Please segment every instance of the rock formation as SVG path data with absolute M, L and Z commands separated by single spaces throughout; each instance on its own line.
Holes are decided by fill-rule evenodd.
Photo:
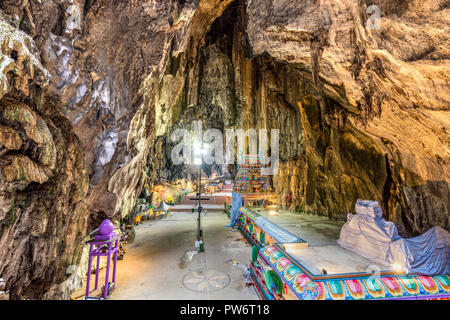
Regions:
M 202 120 L 205 128 L 280 129 L 280 172 L 271 181 L 279 195 L 278 205 L 339 220 L 352 210 L 357 197 L 377 200 L 384 206 L 385 218 L 395 222 L 403 236 L 421 233 L 436 225 L 449 229 L 449 105 L 449 13 L 448 0 L 410 0 L 401 2 L 390 0 L 297 0 L 143 0 L 121 1 L 87 0 L 20 1 L 4 0 L 0 4 L 0 271 L 12 298 L 67 298 L 71 290 L 65 284 L 68 266 L 80 264 L 82 239 L 106 217 L 117 221 L 131 213 L 143 188 L 151 190 L 160 176 L 175 181 L 189 180 L 196 175 L 196 170 L 171 164 L 171 133 L 178 128 L 192 129 L 193 120 Z M 205 173 L 224 170 L 219 166 L 203 166 Z

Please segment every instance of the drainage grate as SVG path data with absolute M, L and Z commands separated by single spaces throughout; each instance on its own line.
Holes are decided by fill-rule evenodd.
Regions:
M 198 269 L 188 273 L 183 277 L 182 282 L 185 288 L 195 292 L 204 292 L 208 291 L 211 292 L 218 291 L 223 289 L 229 285 L 231 281 L 231 277 L 226 273 L 221 271 L 215 270 L 210 270 L 206 271 L 203 269 Z

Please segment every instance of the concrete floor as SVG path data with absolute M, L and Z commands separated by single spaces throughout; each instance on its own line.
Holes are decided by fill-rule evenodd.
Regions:
M 167 219 L 148 220 L 136 227 L 136 238 L 134 242 L 127 245 L 124 260 L 118 261 L 116 287 L 108 299 L 182 299 L 203 300 L 214 299 L 237 300 L 248 300 L 259 299 L 253 287 L 245 288 L 245 265 L 250 262 L 251 247 L 244 239 L 241 233 L 225 227 L 229 221 L 221 206 L 205 205 L 206 215 L 202 214 L 202 228 L 204 233 L 205 251 L 194 255 L 190 258 L 189 254 L 195 250 L 197 223 L 197 213 L 192 213 L 191 206 L 179 205 L 184 211 L 172 212 Z M 323 217 L 294 213 L 281 209 L 276 216 L 270 216 L 267 211 L 261 210 L 260 214 L 307 241 L 312 246 L 335 245 L 344 222 L 335 222 Z M 194 273 L 199 270 L 208 270 L 212 279 L 208 282 L 202 281 L 204 274 Z M 104 271 L 102 270 L 99 283 L 104 284 Z M 224 289 L 217 290 L 216 286 L 220 286 L 229 282 Z M 92 292 L 93 297 L 100 294 Z M 83 295 L 82 289 L 79 295 Z
M 136 227 L 136 241 L 126 246 L 127 251 L 123 261 L 119 261 L 117 268 L 117 286 L 111 295 L 110 299 L 195 299 L 203 300 L 216 299 L 238 300 L 245 299 L 249 300 L 258 299 L 253 287 L 245 288 L 245 273 L 244 265 L 250 262 L 251 248 L 245 241 L 239 232 L 223 227 L 228 224 L 228 219 L 223 210 L 213 212 L 209 209 L 205 217 L 202 213 L 202 226 L 204 234 L 205 251 L 194 255 L 190 261 L 189 252 L 194 251 L 197 225 L 197 214 L 190 211 L 183 212 L 174 212 L 166 219 L 144 221 L 141 225 Z M 187 274 L 198 269 L 208 270 L 220 283 L 213 279 L 208 283 L 202 281 L 198 282 Z M 192 291 L 183 285 L 183 277 L 185 283 L 195 289 L 200 289 L 201 292 Z M 225 288 L 219 290 L 214 286 L 223 284 L 230 281 Z M 204 277 L 195 273 L 194 276 Z

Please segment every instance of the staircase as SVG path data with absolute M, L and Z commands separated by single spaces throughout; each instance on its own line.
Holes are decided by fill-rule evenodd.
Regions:
M 222 205 L 222 207 L 226 201 L 227 204 L 231 204 L 231 193 L 226 192 L 222 192 L 220 193 L 208 194 L 202 193 L 201 196 L 202 200 L 201 201 L 202 204 L 207 204 Z M 184 205 L 190 205 L 197 204 L 199 200 L 194 200 L 196 197 L 196 193 L 192 193 L 185 196 L 182 203 Z M 204 198 L 208 198 L 208 200 L 203 200 Z
M 231 193 L 227 192 L 218 192 L 220 193 L 208 194 L 202 194 L 201 197 L 202 197 L 201 204 L 203 208 L 209 211 L 213 210 L 217 210 L 224 211 L 224 203 L 231 204 Z M 172 206 L 171 212 L 182 212 L 191 211 L 193 207 L 197 208 L 198 200 L 193 200 L 197 197 L 195 193 L 192 193 L 185 196 L 182 203 L 179 205 Z M 208 198 L 208 200 L 203 200 L 204 198 Z

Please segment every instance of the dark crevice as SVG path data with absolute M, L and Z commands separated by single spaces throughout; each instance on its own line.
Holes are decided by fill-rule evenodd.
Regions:
M 386 181 L 383 188 L 383 193 L 382 195 L 383 199 L 382 203 L 383 207 L 383 214 L 385 219 L 389 221 L 389 203 L 391 195 L 391 188 L 393 184 L 392 173 L 390 167 L 388 155 L 386 155 L 386 166 L 387 176 Z
M 88 15 L 87 14 L 87 13 L 92 6 L 97 3 L 97 0 L 85 0 L 85 2 L 83 10 L 84 16 Z
M 51 31 L 54 35 L 61 36 L 63 36 L 64 29 L 64 25 L 65 11 L 62 5 L 58 5 L 58 14 L 56 18 L 56 22 L 52 30 Z
M 10 56 L 13 60 L 17 61 L 18 57 L 18 52 L 16 50 L 12 50 L 10 54 Z
M 239 17 L 239 2 L 234 2 L 228 6 L 228 7 L 224 12 L 221 17 L 216 20 L 212 25 L 210 30 L 207 34 L 205 38 L 205 47 L 214 44 L 232 60 L 234 29 Z
M 425 58 L 430 54 L 435 51 L 435 47 L 434 46 L 430 46 L 432 47 L 427 48 L 420 52 L 416 52 L 406 59 L 407 62 L 412 62 L 424 59 Z

